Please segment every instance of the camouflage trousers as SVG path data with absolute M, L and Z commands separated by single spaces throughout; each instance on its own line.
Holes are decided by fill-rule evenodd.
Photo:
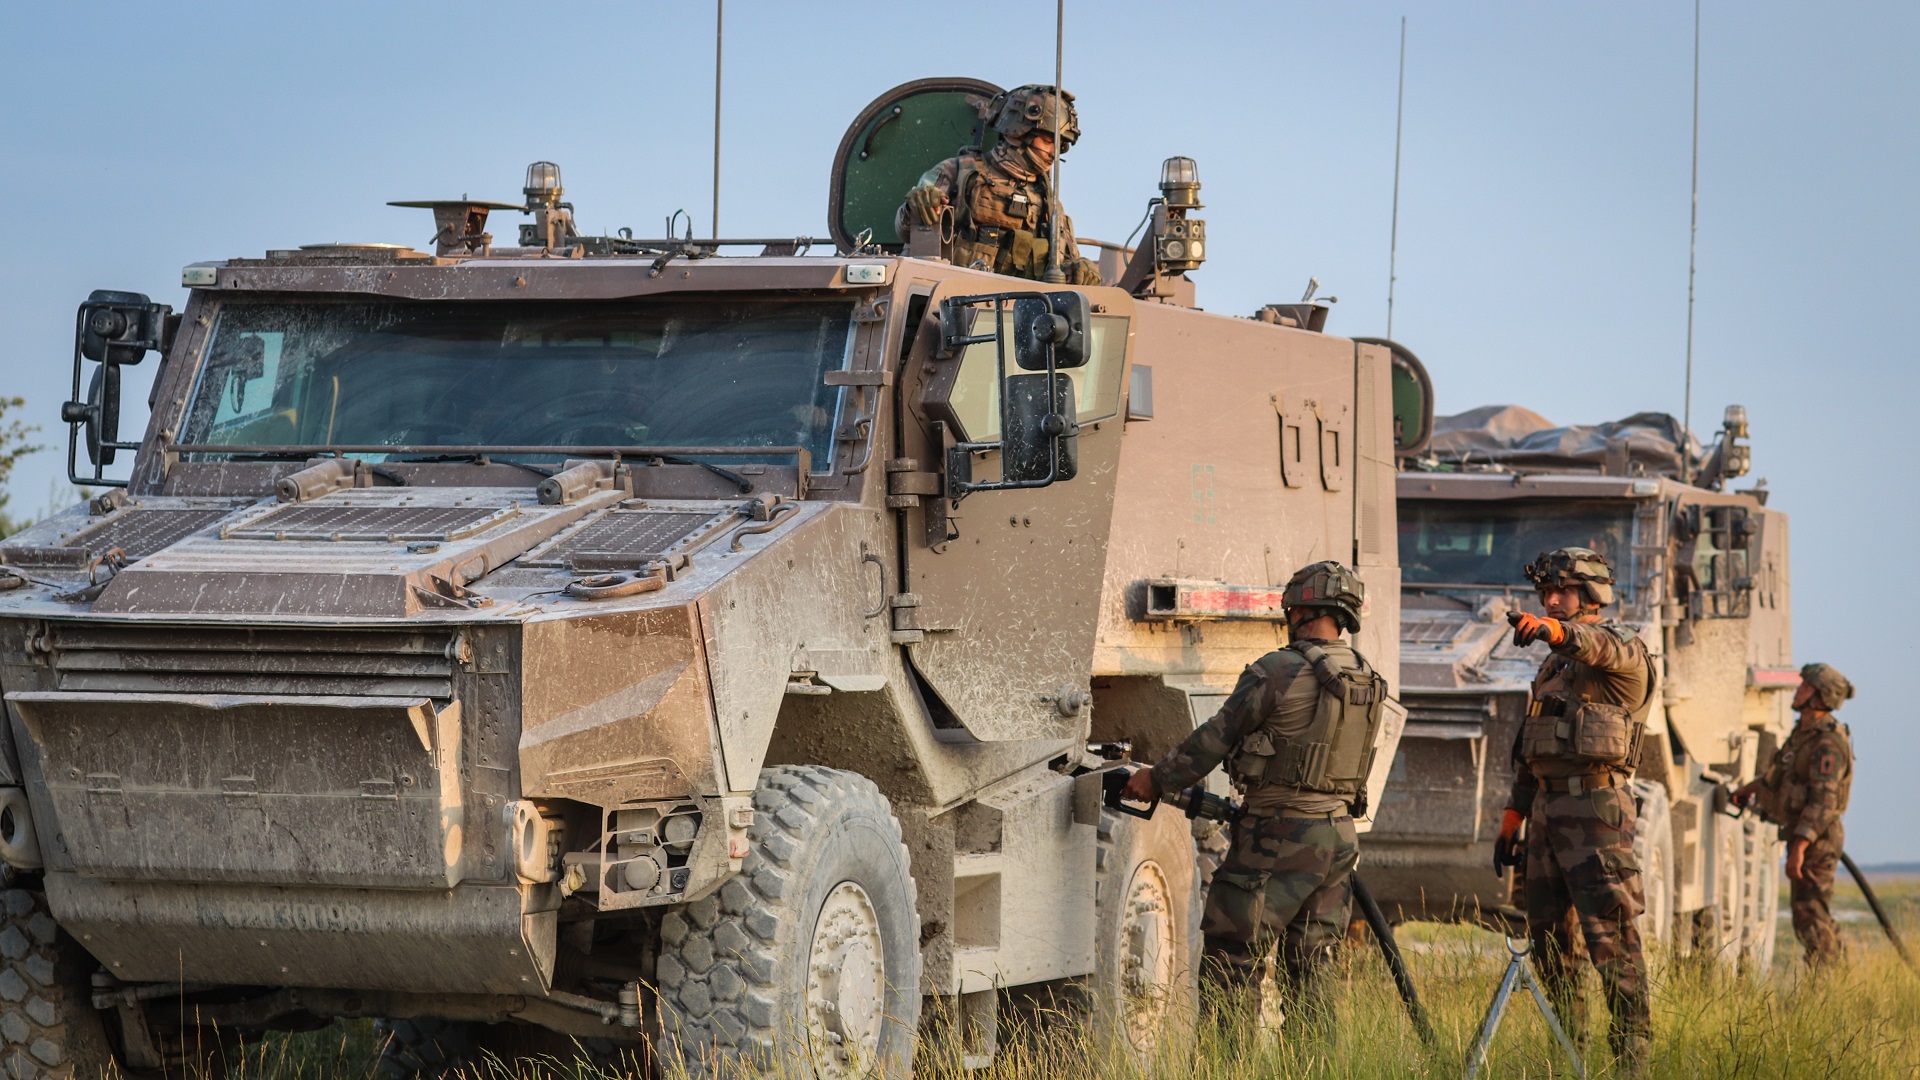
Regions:
M 1822 966 L 1843 957 L 1843 941 L 1831 912 L 1831 903 L 1840 853 L 1843 849 L 1843 830 L 1837 822 L 1827 833 L 1810 843 L 1803 856 L 1801 880 L 1789 883 L 1792 922 L 1795 933 L 1804 948 L 1809 965 Z
M 1266 964 L 1278 943 L 1290 1009 L 1311 1024 L 1325 1020 L 1328 994 L 1324 972 L 1347 928 L 1351 891 L 1350 874 L 1359 859 L 1357 834 L 1351 816 L 1331 817 L 1248 816 L 1233 823 L 1231 849 L 1212 879 L 1203 916 L 1202 993 L 1212 1006 L 1223 1005 L 1230 996 L 1253 1016 L 1260 1012 L 1260 984 Z
M 1624 786 L 1575 794 L 1540 792 L 1535 799 L 1527 838 L 1525 889 L 1527 919 L 1536 968 L 1553 1004 L 1571 1034 L 1583 1039 L 1588 1024 L 1578 969 L 1580 938 L 1601 979 L 1612 1018 L 1610 1040 L 1618 1051 L 1625 1039 L 1650 1036 L 1650 1001 L 1641 939 L 1634 919 L 1645 909 L 1640 873 L 1632 849 L 1637 812 L 1631 791 Z

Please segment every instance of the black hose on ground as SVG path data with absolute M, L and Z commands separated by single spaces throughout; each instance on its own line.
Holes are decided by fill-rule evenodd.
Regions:
M 1840 855 L 1840 859 L 1858 886 L 1871 909 L 1902 960 L 1912 969 L 1916 969 L 1913 959 L 1864 875 L 1855 862 L 1843 851 Z
M 1354 896 L 1382 952 L 1415 1030 L 1424 1043 L 1431 1047 L 1437 1045 L 1437 1038 L 1429 1018 L 1418 996 L 1393 933 L 1392 927 L 1357 871 L 1350 875 Z

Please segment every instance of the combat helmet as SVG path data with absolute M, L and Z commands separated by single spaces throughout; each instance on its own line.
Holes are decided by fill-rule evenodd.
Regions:
M 1536 589 L 1581 587 L 1588 602 L 1601 607 L 1615 602 L 1614 575 L 1610 562 L 1596 551 L 1582 547 L 1562 547 L 1550 553 L 1542 553 L 1523 570 Z
M 1828 711 L 1837 710 L 1844 701 L 1854 696 L 1854 685 L 1832 665 L 1817 662 L 1804 665 L 1799 673 L 1803 681 L 1814 688 Z
M 1015 145 L 1022 145 L 1035 131 L 1054 132 L 1056 102 L 1065 101 L 1065 113 L 1059 119 L 1059 151 L 1063 154 L 1076 143 L 1080 133 L 1074 95 L 1069 92 L 1056 93 L 1054 86 L 1041 84 L 1029 84 L 998 94 L 989 105 L 993 126 L 1003 139 Z
M 1360 613 L 1365 600 L 1365 585 L 1358 575 L 1337 561 L 1326 560 L 1309 565 L 1296 572 L 1285 587 L 1282 600 L 1284 608 L 1326 608 L 1346 631 L 1357 632 L 1360 628 Z

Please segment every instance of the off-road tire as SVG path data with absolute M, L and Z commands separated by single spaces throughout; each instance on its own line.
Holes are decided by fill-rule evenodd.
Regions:
M 1774 826 L 1749 813 L 1744 820 L 1745 855 L 1743 935 L 1741 945 L 1741 970 L 1754 978 L 1764 978 L 1772 966 L 1777 942 L 1780 898 L 1780 841 Z
M 764 770 L 755 797 L 749 849 L 740 873 L 712 896 L 668 911 L 662 918 L 657 974 L 664 1071 L 684 1067 L 692 1077 L 735 1076 L 750 1068 L 797 1079 L 822 1074 L 816 1063 L 833 1048 L 814 1045 L 809 1025 L 808 974 L 817 921 L 832 892 L 849 881 L 864 891 L 877 924 L 886 983 L 876 1057 L 865 1076 L 909 1077 L 920 1008 L 920 927 L 908 853 L 888 801 L 871 781 L 854 773 L 817 766 L 788 765 Z
M 1136 1061 L 1146 1062 L 1164 1052 L 1163 1040 L 1189 1032 L 1197 1003 L 1203 854 L 1197 851 L 1190 822 L 1168 809 L 1147 820 L 1103 809 L 1098 829 L 1095 896 L 1095 972 L 1086 983 L 1086 1012 L 1098 1045 L 1130 1050 Z M 1169 977 L 1152 977 L 1164 999 L 1154 1000 L 1154 1008 L 1164 1008 L 1161 1020 L 1146 1027 L 1128 1023 L 1129 983 L 1142 983 L 1144 961 L 1157 960 L 1158 949 L 1173 949 L 1165 964 L 1153 964 Z M 1170 910 L 1152 913 L 1161 933 L 1157 949 L 1132 939 L 1148 928 L 1139 919 L 1145 912 L 1128 910 L 1143 903 Z M 1138 986 L 1132 987 L 1136 1008 Z M 1214 858 L 1208 872 L 1219 864 Z
M 1637 818 L 1632 852 L 1640 868 L 1645 910 L 1638 921 L 1643 943 L 1648 947 L 1672 941 L 1675 923 L 1675 851 L 1668 794 L 1664 786 L 1650 781 L 1634 780 L 1629 784 L 1637 805 Z
M 91 1080 L 105 1071 L 113 1058 L 104 1027 L 90 1000 L 90 976 L 99 965 L 53 921 L 43 893 L 15 888 L 0 893 L 0 1075 L 13 1080 L 34 1080 L 41 1077 L 79 1077 Z
M 1716 899 L 1694 914 L 1692 944 L 1702 964 L 1717 967 L 1729 974 L 1738 972 L 1743 948 L 1748 903 L 1746 894 L 1749 886 L 1746 858 L 1748 843 L 1745 824 L 1723 815 L 1713 814 L 1711 821 L 1713 831 L 1711 849 L 1707 854 L 1712 881 L 1711 895 Z

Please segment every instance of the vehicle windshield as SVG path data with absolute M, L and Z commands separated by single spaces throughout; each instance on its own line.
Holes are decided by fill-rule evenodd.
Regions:
M 836 391 L 824 385 L 823 372 L 845 366 L 853 304 L 849 302 L 757 298 L 669 301 L 470 303 L 368 302 L 227 302 L 222 304 L 179 443 L 234 447 L 419 446 L 626 447 L 803 447 L 823 466 L 830 461 Z M 377 461 L 390 455 L 360 452 L 357 456 Z
M 1588 547 L 1607 557 L 1613 565 L 1623 600 L 1630 591 L 1630 559 L 1634 507 L 1629 503 L 1550 499 L 1448 502 L 1405 499 L 1398 502 L 1400 563 L 1404 583 L 1530 587 L 1522 568 L 1542 553 L 1566 546 Z

